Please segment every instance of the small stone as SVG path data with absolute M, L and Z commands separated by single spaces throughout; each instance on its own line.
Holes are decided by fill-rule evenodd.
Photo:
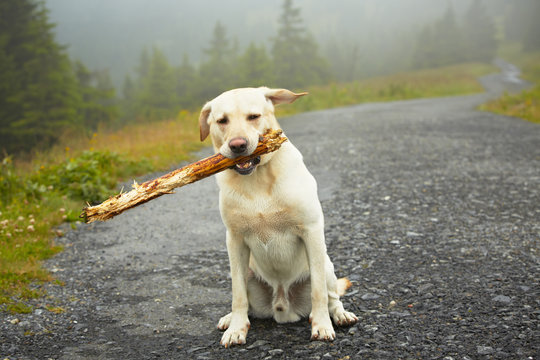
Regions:
M 268 342 L 264 340 L 257 340 L 252 344 L 247 347 L 247 349 L 252 349 L 263 346 L 267 344 L 268 344 Z
M 373 325 L 366 325 L 364 328 L 364 330 L 368 333 L 375 333 L 378 329 L 378 327 Z
M 407 312 L 400 312 L 392 311 L 394 312 L 390 312 L 390 315 L 398 317 L 406 317 L 411 316 L 411 314 Z
M 21 321 L 17 318 L 10 320 L 10 323 L 14 325 L 19 323 Z
M 512 301 L 510 297 L 503 295 L 497 295 L 491 300 L 493 301 L 508 304 Z
M 368 293 L 367 293 L 361 296 L 362 301 L 363 300 L 374 300 L 380 298 L 380 296 L 376 294 Z
M 352 342 L 348 339 L 346 338 L 344 339 L 339 343 L 343 346 L 352 346 Z
M 419 237 L 423 235 L 415 232 L 409 231 L 406 234 L 407 237 Z
M 279 349 L 274 349 L 269 351 L 269 354 L 273 356 L 279 355 L 283 354 L 284 351 L 283 350 L 278 348 Z
M 325 359 L 331 359 L 334 357 L 329 353 L 325 353 L 322 358 Z
M 205 349 L 205 347 L 195 347 L 193 348 L 192 348 L 186 351 L 190 354 L 196 352 L 200 350 Z
M 491 347 L 487 346 L 477 346 L 477 353 L 480 355 L 489 355 L 493 353 L 494 351 L 495 350 Z

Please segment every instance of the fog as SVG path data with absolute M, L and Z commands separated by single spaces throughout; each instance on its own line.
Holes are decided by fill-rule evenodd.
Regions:
M 263 1 L 215 0 L 2 0 L 1 44 L 0 69 L 4 86 L 0 87 L 0 142 L 6 151 L 17 152 L 30 151 L 34 144 L 53 145 L 65 129 L 94 132 L 101 127 L 119 128 L 127 124 L 175 118 L 186 111 L 195 111 L 207 100 L 228 89 L 250 86 L 285 87 L 293 90 L 328 91 L 326 98 L 339 97 L 336 89 L 359 88 L 357 80 L 403 72 L 416 80 L 420 71 L 437 68 L 442 69 L 429 73 L 448 74 L 457 66 L 472 69 L 483 67 L 498 57 L 514 57 L 520 53 L 540 51 L 540 0 L 267 0 Z M 410 90 L 392 83 L 401 76 L 389 76 L 371 82 L 388 83 L 388 93 L 396 95 Z
M 204 59 L 203 51 L 211 37 L 215 23 L 219 21 L 225 26 L 227 35 L 241 52 L 251 41 L 269 48 L 277 30 L 283 0 L 251 1 L 229 0 L 225 1 L 211 0 L 190 1 L 186 0 L 46 0 L 45 4 L 50 11 L 49 17 L 56 26 L 57 41 L 67 46 L 71 58 L 82 60 L 90 69 L 108 69 L 116 85 L 120 84 L 125 76 L 137 66 L 142 49 L 156 47 L 165 53 L 171 64 L 178 65 L 185 53 L 195 65 Z M 458 17 L 469 7 L 471 0 L 442 1 L 424 0 L 295 0 L 294 5 L 300 9 L 304 25 L 314 37 L 323 55 L 328 56 L 357 57 L 363 62 L 356 76 L 363 77 L 405 69 L 408 64 L 398 62 L 399 54 L 412 46 L 406 38 L 442 15 L 450 5 Z M 507 1 L 501 0 L 483 1 L 494 17 L 504 12 Z

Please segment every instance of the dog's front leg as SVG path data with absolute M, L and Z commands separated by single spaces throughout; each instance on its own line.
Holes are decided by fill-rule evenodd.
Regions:
M 249 256 L 250 252 L 242 237 L 227 230 L 227 237 L 226 241 L 229 258 L 232 284 L 232 311 L 227 317 L 228 327 L 223 335 L 220 343 L 226 347 L 238 344 L 245 344 L 247 334 L 250 324 L 248 317 L 248 311 L 249 305 L 247 291 L 247 284 L 249 265 Z
M 307 227 L 303 237 L 308 257 L 310 272 L 312 309 L 310 316 L 310 320 L 312 328 L 311 337 L 312 340 L 322 340 L 331 341 L 335 339 L 335 333 L 330 319 L 328 305 L 328 295 L 325 264 L 326 260 L 326 247 L 324 237 L 324 226 L 321 224 L 314 224 L 311 226 Z

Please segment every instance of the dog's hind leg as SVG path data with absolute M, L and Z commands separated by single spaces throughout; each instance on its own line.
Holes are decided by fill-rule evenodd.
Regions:
M 273 316 L 272 305 L 273 290 L 271 286 L 261 279 L 256 276 L 250 268 L 248 279 L 247 287 L 249 306 L 249 313 L 255 317 L 260 318 L 269 318 Z
M 357 316 L 353 313 L 345 310 L 342 303 L 339 299 L 340 296 L 345 294 L 345 291 L 352 285 L 348 279 L 344 278 L 337 279 L 334 272 L 334 268 L 329 258 L 327 260 L 327 267 L 326 271 L 328 296 L 328 303 L 329 313 L 336 325 L 341 326 L 347 326 L 355 324 L 358 320 Z

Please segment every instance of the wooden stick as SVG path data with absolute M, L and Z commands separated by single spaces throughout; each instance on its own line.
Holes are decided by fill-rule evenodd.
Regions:
M 280 148 L 281 144 L 287 140 L 286 136 L 282 136 L 282 130 L 269 130 L 259 139 L 259 143 L 256 149 L 251 155 L 230 159 L 225 157 L 219 153 L 173 171 L 156 179 L 145 182 L 139 185 L 135 181 L 132 190 L 126 193 L 121 193 L 108 199 L 99 205 L 85 207 L 80 217 L 85 219 L 86 223 L 90 223 L 98 220 L 103 221 L 107 220 L 131 208 L 149 201 L 162 195 L 174 193 L 173 189 L 192 183 L 222 171 L 231 167 L 236 164 L 245 162 L 256 157 L 276 150 Z

